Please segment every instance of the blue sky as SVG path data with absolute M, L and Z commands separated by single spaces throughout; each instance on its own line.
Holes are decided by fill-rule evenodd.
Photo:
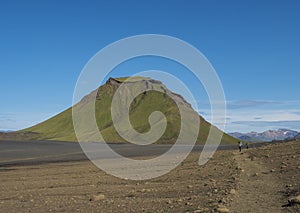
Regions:
M 1 100 L 0 111 L 0 129 L 16 130 L 33 125 L 71 106 L 74 87 L 81 71 L 90 58 L 100 50 L 111 43 L 126 37 L 141 34 L 165 34 L 184 40 L 199 49 L 210 61 L 221 79 L 228 104 L 227 125 L 226 131 L 260 131 L 285 127 L 300 131 L 300 96 L 299 92 L 300 66 L 300 1 L 173 1 L 69 1 L 65 0 L 37 1 L 4 1 L 0 1 L 0 70 L 1 74 L 0 95 Z M 208 120 L 210 116 L 207 98 L 201 86 L 193 81 L 192 77 L 186 71 L 176 75 L 188 83 L 197 100 L 200 113 Z M 163 68 L 170 71 L 174 67 L 167 63 L 154 62 L 150 58 L 146 63 L 141 60 L 126 66 L 127 71 L 113 71 L 111 76 L 120 76 L 129 75 L 135 72 L 133 68 L 144 69 L 147 64 L 147 69 Z

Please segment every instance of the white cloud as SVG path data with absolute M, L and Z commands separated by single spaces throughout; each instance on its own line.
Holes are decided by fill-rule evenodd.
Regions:
M 295 130 L 300 131 L 300 101 L 258 101 L 254 100 L 252 101 L 228 101 L 232 105 L 227 108 L 226 118 L 226 122 L 227 120 L 225 131 L 228 132 L 235 132 L 264 131 L 270 129 L 286 128 Z M 206 108 L 199 109 L 200 114 L 204 116 L 208 121 L 211 121 L 210 116 L 210 109 Z M 218 122 L 213 123 L 218 126 Z M 200 112 L 204 112 L 203 114 Z

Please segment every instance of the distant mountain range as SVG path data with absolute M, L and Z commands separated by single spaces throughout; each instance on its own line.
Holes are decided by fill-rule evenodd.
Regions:
M 12 130 L 0 130 L 0 133 L 5 133 L 14 132 Z
M 266 141 L 281 140 L 296 138 L 300 138 L 300 134 L 299 132 L 287 129 L 279 129 L 277 130 L 271 130 L 265 131 L 261 133 L 256 132 L 242 133 L 236 132 L 230 133 L 228 134 L 238 139 L 250 142 Z

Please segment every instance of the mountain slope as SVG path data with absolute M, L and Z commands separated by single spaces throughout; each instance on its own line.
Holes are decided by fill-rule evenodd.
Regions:
M 199 134 L 197 139 L 197 143 L 205 143 L 211 125 L 207 122 L 192 109 L 191 105 L 184 100 L 181 96 L 170 91 L 159 81 L 148 78 L 135 78 L 126 83 L 131 84 L 132 88 L 139 89 L 145 86 L 155 89 L 159 91 L 148 91 L 136 97 L 130 106 L 130 113 L 129 115 L 131 123 L 135 130 L 141 133 L 149 132 L 150 126 L 148 120 L 151 113 L 155 111 L 160 111 L 167 117 L 167 127 L 162 137 L 156 143 L 173 143 L 177 139 L 181 124 L 179 110 L 173 99 L 175 99 L 183 106 L 185 110 L 192 114 L 193 118 L 199 116 L 200 122 Z M 110 109 L 113 96 L 120 85 L 127 78 L 110 78 L 106 83 L 97 90 L 86 96 L 76 105 L 83 116 L 79 119 L 88 127 L 90 120 L 84 116 L 85 112 L 92 103 L 92 97 L 96 92 L 95 112 L 97 124 L 100 131 L 106 142 L 126 142 L 123 138 L 118 135 L 112 121 Z M 77 141 L 74 130 L 72 119 L 72 107 L 61 113 L 41 123 L 29 128 L 10 134 L 11 136 L 18 137 L 26 136 L 25 138 L 29 140 L 48 140 Z M 223 144 L 235 143 L 238 141 L 225 133 L 222 140 Z M 86 130 L 85 134 L 88 141 L 92 141 L 96 133 Z M 194 128 L 189 122 L 185 122 L 189 130 Z M 128 100 L 121 100 L 126 102 Z

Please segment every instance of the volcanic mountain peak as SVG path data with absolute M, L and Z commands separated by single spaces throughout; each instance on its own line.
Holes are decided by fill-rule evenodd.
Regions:
M 106 142 L 116 143 L 121 142 L 128 142 L 118 134 L 112 121 L 111 106 L 114 95 L 117 90 L 123 83 L 129 87 L 121 90 L 121 93 L 126 95 L 120 101 L 128 104 L 133 91 L 138 91 L 139 96 L 136 96 L 130 104 L 129 116 L 132 128 L 141 133 L 145 133 L 150 130 L 149 117 L 153 112 L 158 111 L 164 115 L 167 121 L 167 125 L 164 133 L 156 143 L 174 143 L 178 138 L 181 126 L 184 125 L 187 129 L 191 130 L 195 128 L 190 120 L 186 120 L 183 124 L 182 122 L 177 103 L 186 111 L 193 120 L 199 118 L 200 122 L 199 132 L 197 137 L 197 143 L 205 143 L 211 127 L 220 131 L 202 118 L 198 113 L 194 111 L 189 103 L 181 96 L 172 92 L 160 81 L 144 77 L 132 77 L 128 78 L 124 78 L 109 78 L 105 84 L 101 86 L 96 90 L 87 95 L 78 103 L 72 107 L 49 119 L 32 127 L 16 132 L 12 134 L 8 133 L 14 140 L 17 137 L 21 138 L 26 134 L 26 140 L 48 140 L 71 141 L 77 141 L 73 124 L 72 112 L 73 108 L 80 111 L 80 120 L 84 126 L 88 126 L 91 120 L 84 115 L 90 110 L 91 104 L 95 104 L 95 115 L 98 129 Z M 237 140 L 224 133 L 221 143 L 225 144 L 236 143 Z M 84 133 L 88 141 L 93 141 L 98 132 L 91 132 L 88 128 Z M 162 122 L 160 119 L 156 122 Z

